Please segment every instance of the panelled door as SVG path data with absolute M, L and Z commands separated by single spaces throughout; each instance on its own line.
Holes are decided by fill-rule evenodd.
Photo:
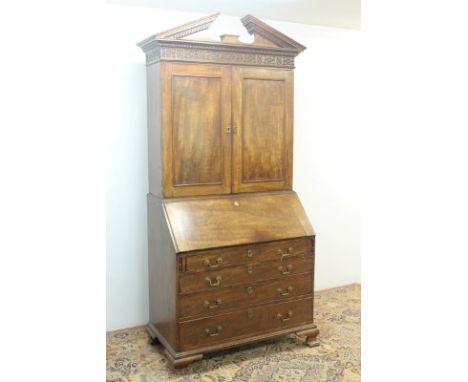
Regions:
M 162 84 L 162 90 L 163 160 L 165 167 L 163 178 L 164 193 L 166 197 L 197 195 L 222 194 L 231 192 L 231 135 L 226 133 L 226 128 L 231 122 L 231 71 L 230 67 L 219 65 L 190 65 L 165 63 L 161 66 Z
M 292 189 L 292 167 L 293 75 L 292 71 L 262 68 L 232 67 L 233 143 L 233 176 L 232 193 Z

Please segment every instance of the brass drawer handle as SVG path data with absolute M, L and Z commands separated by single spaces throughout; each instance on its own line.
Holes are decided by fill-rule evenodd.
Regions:
M 247 265 L 247 273 L 251 274 L 253 273 L 253 269 L 252 265 L 248 264 L 250 265 Z
M 246 292 L 249 294 L 252 294 L 254 291 L 253 287 L 249 286 L 246 288 Z
M 223 260 L 220 256 L 218 259 L 217 257 L 216 263 L 211 264 L 209 259 L 204 259 L 204 263 L 206 267 L 212 269 L 212 268 L 216 268 L 223 263 Z
M 281 262 L 282 261 L 285 259 L 287 259 L 293 256 L 300 256 L 305 254 L 303 253 L 293 253 L 294 249 L 291 247 L 288 248 L 288 253 L 284 253 L 282 249 L 278 249 L 277 252 L 277 253 L 280 257 Z
M 247 312 L 247 317 L 249 318 L 253 318 L 254 314 L 253 309 L 248 309 Z
M 283 322 L 290 320 L 293 314 L 291 310 L 289 310 L 286 316 L 287 317 L 282 317 L 284 316 L 280 313 L 277 314 L 277 319 L 281 320 Z
M 286 266 L 286 268 L 282 266 L 279 266 L 278 269 L 281 274 L 284 275 L 290 274 L 292 269 L 293 268 L 291 264 L 290 264 Z
M 211 287 L 219 286 L 220 285 L 222 280 L 222 276 L 218 275 L 217 277 L 216 275 L 216 282 L 212 282 L 211 277 L 206 277 L 205 279 Z
M 293 287 L 291 285 L 283 291 L 283 289 L 282 288 L 278 288 L 277 290 L 280 295 L 283 296 L 288 296 L 291 291 L 292 293 Z
M 218 325 L 216 328 L 216 332 L 213 332 L 213 334 L 209 328 L 205 328 L 205 330 L 204 330 L 207 336 L 211 337 L 219 335 L 223 328 L 221 325 Z
M 204 304 L 205 308 L 209 309 L 213 309 L 217 308 L 221 305 L 222 301 L 222 299 L 221 298 L 217 298 L 214 304 L 212 304 L 207 300 L 204 301 Z
M 248 251 L 247 249 L 247 257 L 251 258 L 252 257 L 254 256 L 253 251 L 249 249 Z

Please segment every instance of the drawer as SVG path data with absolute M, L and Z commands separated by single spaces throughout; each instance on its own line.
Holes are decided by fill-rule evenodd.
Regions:
M 229 310 L 245 306 L 249 306 L 279 300 L 283 300 L 313 293 L 313 278 L 311 273 L 297 276 L 286 276 L 278 279 L 239 285 L 185 295 L 179 296 L 179 318 L 200 315 L 214 315 Z
M 271 304 L 253 308 L 246 308 L 213 317 L 183 322 L 179 323 L 180 335 L 180 345 L 182 351 L 208 346 L 236 338 L 240 338 L 289 328 L 303 324 L 312 322 L 313 318 L 313 296 L 307 298 L 291 302 Z
M 206 290 L 214 290 L 229 286 L 277 278 L 282 278 L 289 275 L 312 272 L 313 268 L 313 256 L 309 255 L 304 257 L 294 257 L 288 258 L 283 261 L 280 260 L 261 263 L 257 263 L 234 266 L 229 268 L 206 272 L 194 273 L 182 273 L 179 277 L 179 293 L 187 293 Z
M 247 246 L 220 249 L 196 252 L 185 257 L 185 271 L 190 272 L 201 272 L 216 269 L 221 269 L 227 267 L 246 263 L 270 261 L 293 256 L 302 256 L 310 254 L 313 246 L 311 237 L 291 240 L 274 242 L 262 244 L 255 244 Z

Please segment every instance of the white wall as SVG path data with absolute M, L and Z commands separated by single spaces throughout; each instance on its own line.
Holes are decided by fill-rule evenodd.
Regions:
M 359 146 L 360 140 L 356 118 L 358 103 L 355 91 L 359 85 L 359 59 L 360 33 L 355 31 L 278 22 L 266 22 L 305 45 L 308 49 L 297 57 L 295 77 L 295 125 L 294 188 L 298 193 L 316 231 L 316 288 L 321 289 L 360 281 L 360 215 L 358 193 Z M 146 216 L 147 173 L 146 94 L 144 56 L 135 43 L 157 32 L 197 18 L 199 14 L 112 5 L 107 5 L 107 41 L 103 41 L 108 51 L 107 104 L 109 119 L 109 130 L 107 192 L 107 330 L 145 324 L 148 319 Z

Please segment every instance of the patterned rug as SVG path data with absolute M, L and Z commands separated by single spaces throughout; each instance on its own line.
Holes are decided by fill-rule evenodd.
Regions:
M 360 285 L 355 284 L 347 286 L 320 291 L 316 293 L 315 309 L 316 313 L 315 321 L 320 331 L 319 337 L 320 347 L 310 348 L 304 344 L 305 338 L 292 335 L 281 340 L 269 341 L 254 345 L 250 345 L 221 353 L 216 353 L 183 369 L 174 370 L 163 355 L 161 345 L 151 346 L 144 327 L 131 328 L 107 333 L 107 382 L 154 382 L 159 381 L 196 382 L 226 382 L 230 381 L 257 382 L 360 381 Z

